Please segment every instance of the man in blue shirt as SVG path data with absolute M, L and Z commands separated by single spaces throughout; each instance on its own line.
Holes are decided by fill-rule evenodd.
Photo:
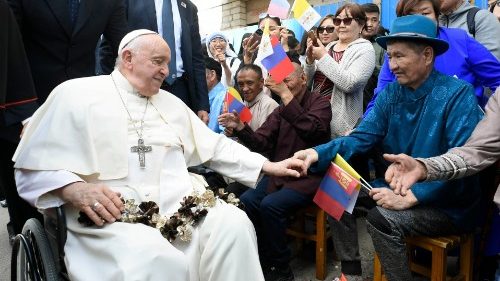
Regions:
M 213 132 L 220 133 L 224 131 L 224 127 L 220 125 L 217 120 L 218 116 L 222 113 L 224 99 L 227 89 L 221 82 L 222 70 L 221 64 L 216 61 L 212 58 L 208 57 L 205 58 L 206 72 L 206 79 L 209 92 L 208 94 L 209 98 L 210 109 L 208 126 Z
M 385 153 L 403 153 L 416 157 L 429 157 L 439 155 L 454 147 L 463 145 L 481 118 L 482 114 L 474 94 L 474 88 L 466 82 L 437 72 L 434 68 L 435 56 L 440 55 L 448 49 L 448 42 L 436 38 L 436 23 L 422 15 L 411 15 L 398 18 L 394 21 L 390 35 L 377 38 L 377 42 L 387 51 L 391 70 L 395 75 L 398 81 L 389 84 L 379 95 L 373 108 L 357 128 L 349 136 L 338 138 L 315 148 L 296 152 L 295 157 L 304 160 L 306 168 L 317 161 L 312 168 L 318 170 L 326 170 L 334 156 L 338 153 L 347 159 L 356 154 L 364 153 L 378 144 Z M 478 213 L 480 190 L 473 178 L 448 182 L 428 182 L 416 184 L 406 196 L 397 195 L 381 180 L 374 183 L 375 188 L 370 191 L 370 195 L 378 206 L 369 211 L 367 217 L 367 227 L 381 261 L 388 280 L 413 280 L 407 262 L 405 237 L 411 235 L 446 235 L 469 231 L 474 228 L 474 221 Z M 344 233 L 336 232 L 336 236 L 345 240 L 339 247 L 358 247 L 357 240 L 353 240 L 350 236 L 356 236 L 356 227 L 351 215 L 345 213 L 339 223 L 344 226 Z M 343 263 L 352 262 L 359 258 L 359 252 L 357 256 L 339 256 Z M 352 241 L 355 245 L 345 245 Z

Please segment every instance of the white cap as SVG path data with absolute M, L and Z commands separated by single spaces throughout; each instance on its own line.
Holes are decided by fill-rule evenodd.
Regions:
M 127 46 L 130 42 L 137 38 L 137 37 L 149 34 L 157 34 L 159 33 L 150 30 L 144 29 L 139 29 L 130 32 L 124 36 L 119 45 L 118 52 L 119 54 L 123 49 L 123 48 Z

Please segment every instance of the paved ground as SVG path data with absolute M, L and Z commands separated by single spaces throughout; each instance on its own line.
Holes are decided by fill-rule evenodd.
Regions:
M 8 235 L 6 227 L 6 224 L 8 220 L 8 213 L 6 208 L 0 208 L 0 265 L 0 280 L 10 280 L 10 261 L 11 247 L 8 241 Z
M 292 267 L 296 277 L 295 281 L 312 281 L 316 280 L 315 276 L 314 257 L 314 244 L 304 246 L 304 251 L 298 252 L 292 263 Z M 8 218 L 7 208 L 0 208 L 0 280 L 3 281 L 10 280 L 10 263 L 11 247 L 8 241 L 8 236 L 5 225 L 6 225 Z M 373 275 L 373 270 L 372 266 L 373 260 L 373 247 L 370 239 L 366 231 L 366 227 L 362 221 L 358 221 L 361 247 L 361 256 L 364 257 L 362 261 L 364 276 L 367 280 L 371 280 Z M 328 275 L 325 280 L 330 281 L 339 275 L 339 263 L 333 260 L 333 252 L 330 248 L 328 252 Z

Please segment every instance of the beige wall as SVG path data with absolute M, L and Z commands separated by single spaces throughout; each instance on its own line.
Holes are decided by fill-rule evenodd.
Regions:
M 202 37 L 215 31 L 232 29 L 258 23 L 258 15 L 267 11 L 270 0 L 190 0 L 197 5 L 199 11 L 198 15 L 199 17 L 200 33 Z M 314 6 L 341 2 L 346 0 L 308 0 L 309 3 Z M 372 2 L 379 4 L 381 0 L 375 0 Z M 287 0 L 292 5 L 295 0 Z

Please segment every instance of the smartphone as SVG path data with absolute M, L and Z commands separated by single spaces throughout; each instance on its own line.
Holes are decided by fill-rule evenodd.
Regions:
M 247 46 L 252 46 L 256 41 L 259 45 L 262 38 L 263 31 L 259 28 L 248 38 L 250 38 L 248 44 L 247 42 Z
M 312 31 L 308 31 L 308 37 L 312 40 L 314 48 L 315 47 L 319 47 L 318 40 L 314 31 L 310 30 Z

